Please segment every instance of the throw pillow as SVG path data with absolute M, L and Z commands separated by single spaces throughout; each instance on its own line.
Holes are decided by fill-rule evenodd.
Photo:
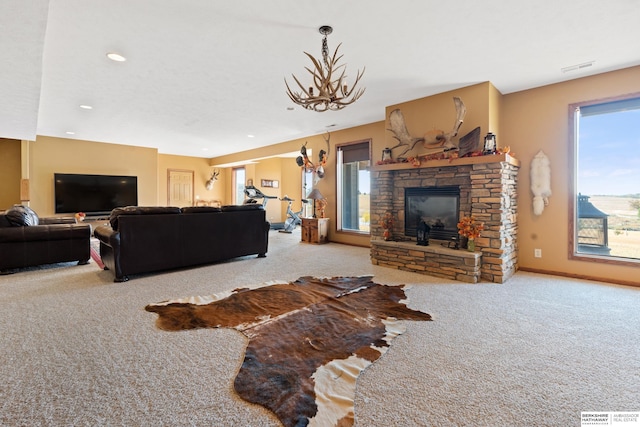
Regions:
M 39 224 L 39 220 L 38 216 L 30 207 L 22 205 L 15 205 L 5 212 L 5 216 L 6 218 L 12 226 L 34 226 Z

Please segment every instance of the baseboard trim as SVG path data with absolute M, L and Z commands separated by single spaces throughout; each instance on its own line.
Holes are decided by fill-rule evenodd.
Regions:
M 523 271 L 528 272 L 558 276 L 577 279 L 586 280 L 609 283 L 628 286 L 640 287 L 640 282 L 636 282 L 630 281 L 620 280 L 612 278 L 605 278 L 586 275 L 577 274 L 573 274 L 561 272 L 539 269 L 530 268 L 524 267 L 519 267 L 519 271 Z

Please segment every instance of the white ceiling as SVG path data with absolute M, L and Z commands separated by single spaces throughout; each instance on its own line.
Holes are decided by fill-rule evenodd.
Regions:
M 4 0 L 0 1 L 0 137 L 31 140 L 40 135 L 159 148 L 159 152 L 208 158 L 383 120 L 386 106 L 489 80 L 504 94 L 640 64 L 640 3 L 636 0 L 446 0 L 326 0 L 322 1 L 282 0 L 261 1 L 167 0 Z M 327 23 L 335 29 L 328 39 L 331 52 L 340 42 L 349 77 L 366 66 L 362 84 L 367 89 L 361 100 L 339 112 L 316 113 L 297 106 L 293 112 L 286 109 L 294 105 L 285 94 L 284 78 L 291 82 L 291 73 L 302 79 L 311 63 L 302 51 L 320 57 L 321 37 L 317 28 Z M 105 57 L 112 50 L 126 56 L 127 62 L 117 64 Z M 591 67 L 563 74 L 561 68 L 594 61 Z M 93 106 L 93 110 L 80 109 L 81 103 Z

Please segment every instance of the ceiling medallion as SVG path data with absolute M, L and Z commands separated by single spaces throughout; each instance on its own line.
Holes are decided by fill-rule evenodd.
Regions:
M 359 70 L 350 91 L 345 81 L 346 64 L 337 65 L 338 61 L 343 57 L 337 53 L 342 43 L 337 46 L 332 57 L 329 57 L 329 51 L 327 41 L 327 35 L 331 34 L 333 29 L 329 26 L 321 26 L 318 31 L 323 35 L 322 46 L 322 62 L 308 53 L 304 52 L 312 61 L 314 68 L 304 67 L 312 75 L 313 85 L 307 88 L 292 74 L 293 78 L 302 92 L 293 92 L 285 79 L 288 95 L 293 102 L 307 109 L 322 112 L 330 110 L 339 110 L 359 99 L 364 92 L 366 88 L 357 88 L 358 83 L 364 72 L 364 67 L 361 73 Z

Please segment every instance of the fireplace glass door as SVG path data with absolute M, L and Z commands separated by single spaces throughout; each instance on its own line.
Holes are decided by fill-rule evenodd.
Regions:
M 431 228 L 430 237 L 434 239 L 449 240 L 453 237 L 457 236 L 457 225 L 459 218 L 459 207 L 460 191 L 458 186 L 448 186 L 444 187 L 418 187 L 405 189 L 405 236 L 415 237 L 417 227 L 421 220 L 425 221 Z

